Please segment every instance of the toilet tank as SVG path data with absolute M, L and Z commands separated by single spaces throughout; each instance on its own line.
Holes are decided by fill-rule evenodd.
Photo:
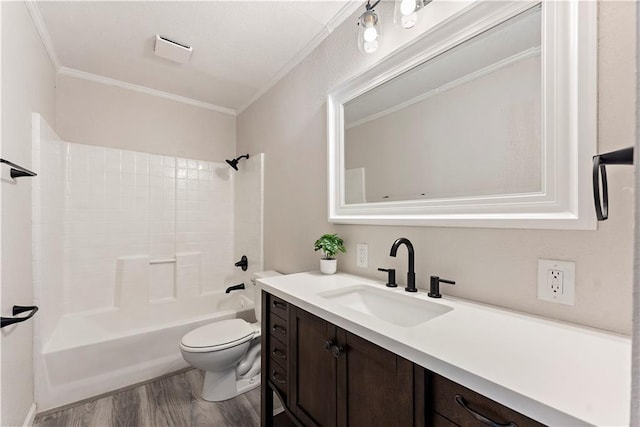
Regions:
M 256 272 L 252 274 L 251 282 L 253 287 L 254 299 L 254 309 L 257 321 L 260 322 L 261 320 L 261 291 L 260 287 L 256 285 L 256 279 L 278 276 L 282 274 L 276 271 L 270 270 L 268 271 Z

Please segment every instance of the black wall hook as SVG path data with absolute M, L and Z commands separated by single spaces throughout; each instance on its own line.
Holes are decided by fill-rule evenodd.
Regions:
M 599 155 L 593 156 L 593 166 L 592 173 L 594 201 L 596 214 L 598 221 L 605 221 L 608 217 L 608 188 L 606 172 L 606 165 L 632 165 L 633 161 L 634 147 L 627 148 Z M 602 198 L 600 192 L 600 176 L 602 179 Z

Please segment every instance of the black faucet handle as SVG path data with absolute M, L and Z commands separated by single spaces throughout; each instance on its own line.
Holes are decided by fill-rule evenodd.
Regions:
M 235 267 L 239 267 L 240 268 L 244 271 L 246 271 L 248 267 L 248 257 L 247 259 L 246 255 L 242 255 L 241 260 L 235 263 Z
M 430 291 L 428 292 L 428 296 L 434 298 L 441 298 L 442 296 L 439 290 L 439 284 L 442 283 L 453 285 L 455 285 L 455 281 L 445 279 L 441 279 L 439 276 L 430 276 Z
M 395 276 L 396 270 L 394 269 L 390 269 L 378 268 L 378 271 L 388 272 L 388 277 L 386 285 L 388 287 L 394 288 L 398 286 L 396 282 L 396 280 Z

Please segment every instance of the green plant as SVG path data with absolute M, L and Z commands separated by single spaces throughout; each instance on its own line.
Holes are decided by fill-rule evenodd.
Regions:
M 337 236 L 337 234 L 323 234 L 319 239 L 315 241 L 314 247 L 314 251 L 322 250 L 325 255 L 325 259 L 334 259 L 338 252 L 346 253 L 346 248 L 344 247 L 344 243 L 343 239 Z

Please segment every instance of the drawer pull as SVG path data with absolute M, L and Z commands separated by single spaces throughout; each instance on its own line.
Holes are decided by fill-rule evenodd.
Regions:
M 344 352 L 344 347 L 336 345 L 332 347 L 332 353 L 335 358 L 339 358 Z
M 471 409 L 466 403 L 462 395 L 456 394 L 455 399 L 456 403 L 463 408 L 473 416 L 476 420 L 485 425 L 493 427 L 517 427 L 517 424 L 511 422 L 504 424 L 498 423 L 483 415 Z
M 279 333 L 283 335 L 286 335 L 286 329 L 283 327 L 276 325 L 272 327 L 272 331 L 275 332 Z
M 324 346 L 325 351 L 331 352 L 335 358 L 339 358 L 340 356 L 344 351 L 344 347 L 336 345 L 333 341 L 329 340 L 325 341 Z
M 272 373 L 272 379 L 276 382 L 280 384 L 286 384 L 286 379 L 285 379 L 282 377 L 274 370 Z
M 286 309 L 287 305 L 288 304 L 278 301 L 272 301 L 272 307 L 278 309 L 276 308 Z
M 272 352 L 273 355 L 278 358 L 282 359 L 286 359 L 286 353 L 278 349 L 274 349 Z

